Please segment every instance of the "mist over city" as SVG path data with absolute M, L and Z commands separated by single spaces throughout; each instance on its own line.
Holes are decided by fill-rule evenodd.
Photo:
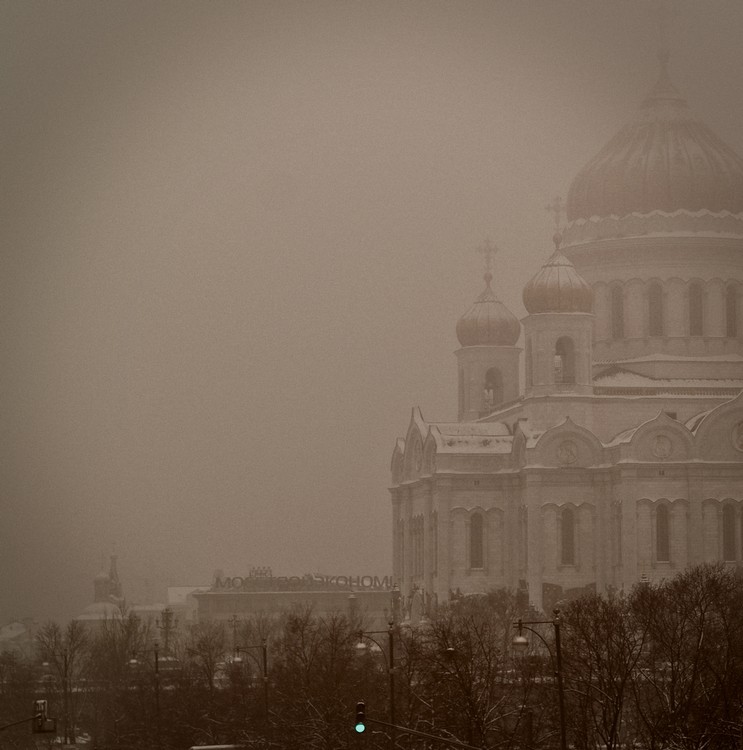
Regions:
M 397 437 L 405 437 L 414 405 L 432 422 L 458 421 L 457 322 L 482 291 L 486 260 L 480 250 L 488 239 L 498 248 L 492 267 L 493 292 L 519 320 L 526 315 L 521 291 L 554 250 L 555 215 L 546 208 L 633 114 L 658 77 L 660 49 L 668 51 L 668 74 L 691 108 L 736 154 L 743 154 L 740 40 L 743 5 L 732 0 L 657 4 L 645 1 L 363 2 L 29 2 L 0 3 L 3 180 L 0 190 L 2 384 L 2 537 L 0 541 L 0 624 L 19 618 L 69 620 L 93 601 L 93 581 L 115 555 L 124 598 L 133 605 L 165 602 L 167 587 L 211 586 L 215 575 L 246 578 L 251 570 L 269 568 L 275 576 L 391 577 L 393 573 L 391 466 Z

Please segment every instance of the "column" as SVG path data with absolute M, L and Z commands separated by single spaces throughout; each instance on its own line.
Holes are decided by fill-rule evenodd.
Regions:
M 436 587 L 436 591 L 440 603 L 449 599 L 451 565 L 450 561 L 451 515 L 451 479 L 436 478 L 433 493 L 433 508 L 437 511 L 438 521 L 438 551 Z
M 621 573 L 621 584 L 627 591 L 639 580 L 638 565 L 637 528 L 637 501 L 636 494 L 637 472 L 633 468 L 622 471 L 618 486 L 619 498 L 621 505 L 620 511 L 621 525 L 621 546 L 620 551 Z
M 530 603 L 541 611 L 543 604 L 543 589 L 542 566 L 543 547 L 541 513 L 541 476 L 527 471 L 525 477 L 524 501 L 526 512 L 526 556 L 527 562 L 525 574 L 528 586 Z
M 723 338 L 726 334 L 726 324 L 725 285 L 721 280 L 717 279 L 705 283 L 704 293 L 705 303 L 704 326 L 704 335 Z
M 643 338 L 646 334 L 646 328 L 647 306 L 642 283 L 640 280 L 636 279 L 627 283 L 624 288 L 624 318 L 625 338 Z
M 681 338 L 687 336 L 688 326 L 688 309 L 684 283 L 681 279 L 673 278 L 664 284 L 666 292 L 666 318 L 665 323 L 667 336 L 673 338 Z

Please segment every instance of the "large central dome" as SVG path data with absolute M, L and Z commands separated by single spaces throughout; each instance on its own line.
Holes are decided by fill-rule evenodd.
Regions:
M 581 171 L 570 186 L 567 205 L 568 222 L 595 217 L 623 217 L 633 213 L 644 215 L 659 211 L 664 213 L 705 211 L 717 214 L 724 212 L 743 213 L 743 160 L 703 124 L 692 115 L 684 99 L 671 83 L 667 73 L 666 60 L 662 58 L 662 68 L 660 78 L 633 118 Z

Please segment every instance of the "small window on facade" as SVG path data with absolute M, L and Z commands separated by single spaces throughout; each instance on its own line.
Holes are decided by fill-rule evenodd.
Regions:
M 703 311 L 703 298 L 702 285 L 698 282 L 693 282 L 689 288 L 689 332 L 691 336 L 702 336 L 704 328 Z
M 621 286 L 613 286 L 611 289 L 611 335 L 612 339 L 616 340 L 624 338 L 624 315 L 623 292 Z
M 489 368 L 485 375 L 484 394 L 484 406 L 485 410 L 491 409 L 503 402 L 503 380 L 501 372 L 496 368 Z
M 663 293 L 662 286 L 658 283 L 654 283 L 650 285 L 648 292 L 648 327 L 649 335 L 655 337 L 663 336 L 664 332 L 663 299 Z
M 722 518 L 722 534 L 723 560 L 727 562 L 736 560 L 735 517 L 735 510 L 734 506 L 728 504 L 723 507 Z
M 526 339 L 526 353 L 525 368 L 526 386 L 530 388 L 533 384 L 533 374 L 532 345 L 531 338 Z
M 729 285 L 726 290 L 726 336 L 729 338 L 736 338 L 738 334 L 737 327 L 738 301 L 737 303 L 737 288 L 733 285 Z
M 670 535 L 669 512 L 667 505 L 659 505 L 656 511 L 656 560 L 662 562 L 666 562 L 670 560 Z
M 471 516 L 470 523 L 470 568 L 484 568 L 484 540 L 483 535 L 484 531 L 483 522 L 483 518 L 480 513 L 476 513 Z
M 575 383 L 575 354 L 574 343 L 572 339 L 568 337 L 562 337 L 556 342 L 554 358 L 554 383 Z
M 575 516 L 572 508 L 563 508 L 561 515 L 561 561 L 562 565 L 575 565 Z

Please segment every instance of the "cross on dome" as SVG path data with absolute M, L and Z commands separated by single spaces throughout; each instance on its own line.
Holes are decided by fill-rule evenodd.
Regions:
M 483 255 L 485 259 L 486 280 L 489 281 L 492 277 L 492 262 L 494 255 L 500 251 L 500 248 L 491 241 L 489 237 L 487 237 L 481 246 L 477 248 L 477 252 Z
M 553 214 L 555 227 L 558 232 L 561 230 L 562 218 L 566 213 L 566 207 L 562 197 L 558 195 L 553 198 L 552 202 L 545 207 L 545 209 Z

